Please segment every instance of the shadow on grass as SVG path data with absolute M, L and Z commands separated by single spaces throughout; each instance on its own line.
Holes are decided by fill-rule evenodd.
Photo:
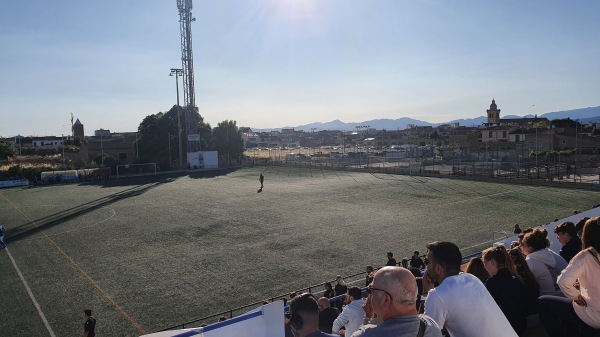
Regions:
M 106 196 L 62 211 L 24 224 L 6 231 L 6 241 L 11 242 L 25 239 L 44 230 L 46 230 L 60 224 L 116 202 L 143 194 L 147 191 L 162 184 L 171 182 L 174 179 L 164 178 L 159 181 L 140 185 L 138 179 L 138 185 L 123 191 Z
M 243 168 L 239 167 L 234 167 L 232 168 L 226 168 L 214 170 L 199 171 L 188 171 L 187 173 L 190 178 L 197 179 L 201 179 L 212 178 L 220 176 L 224 176 L 230 173 L 232 173 L 241 169 Z

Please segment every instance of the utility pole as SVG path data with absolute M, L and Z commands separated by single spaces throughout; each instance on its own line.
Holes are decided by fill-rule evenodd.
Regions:
M 183 155 L 182 140 L 181 129 L 182 131 L 181 122 L 181 110 L 179 98 L 179 92 L 178 77 L 183 74 L 183 69 L 179 69 L 171 68 L 169 76 L 175 75 L 176 83 L 177 105 L 177 112 L 178 134 L 179 157 L 179 165 L 178 169 L 182 171 L 183 165 Z

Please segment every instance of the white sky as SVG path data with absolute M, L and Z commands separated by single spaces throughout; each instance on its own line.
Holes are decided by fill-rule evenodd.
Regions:
M 194 5 L 193 41 L 196 91 L 196 103 L 202 116 L 213 126 L 225 119 L 235 119 L 238 125 L 259 128 L 273 128 L 339 119 L 346 122 L 359 122 L 370 119 L 410 117 L 431 122 L 482 116 L 494 97 L 503 115 L 522 115 L 572 109 L 600 105 L 600 2 L 592 0 L 572 2 L 553 0 L 516 1 L 430 0 L 195 0 Z M 167 76 L 171 67 L 181 68 L 178 13 L 175 0 L 79 1 L 6 0 L 0 13 L 0 136 L 70 134 L 70 112 L 84 123 L 87 135 L 100 128 L 116 131 L 134 131 L 145 116 L 170 109 L 176 102 L 175 78 Z

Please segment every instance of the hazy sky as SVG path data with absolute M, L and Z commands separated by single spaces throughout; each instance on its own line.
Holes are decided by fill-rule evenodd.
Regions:
M 431 122 L 440 122 L 483 115 L 494 97 L 503 115 L 541 113 L 600 105 L 600 1 L 508 0 L 503 1 L 455 0 L 195 0 L 194 5 L 193 42 L 197 106 L 202 116 L 213 126 L 224 119 L 233 119 L 241 126 L 272 128 L 339 119 L 346 122 L 358 122 L 371 119 L 410 117 Z M 0 12 L 0 136 L 70 134 L 70 112 L 84 124 L 87 136 L 100 128 L 116 131 L 134 131 L 145 116 L 170 109 L 176 103 L 175 78 L 168 76 L 170 67 L 181 67 L 180 36 L 176 0 L 112 0 L 92 1 L 70 0 L 4 0 Z

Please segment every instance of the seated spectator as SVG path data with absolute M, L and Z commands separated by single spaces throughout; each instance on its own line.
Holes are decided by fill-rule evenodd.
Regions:
M 324 291 L 323 297 L 330 298 L 336 297 L 335 296 L 335 292 L 331 283 L 330 282 L 326 282 L 325 284 L 324 282 L 325 293 Z
M 551 295 L 560 294 L 560 291 L 555 281 L 560 273 L 567 265 L 566 261 L 556 253 L 547 248 L 549 244 L 546 230 L 535 229 L 535 230 L 525 235 L 520 246 L 521 250 L 526 257 L 526 261 L 540 287 L 540 295 Z
M 484 284 L 490 275 L 488 273 L 481 258 L 473 257 L 469 262 L 466 267 L 465 272 L 475 276 Z
M 414 276 L 406 268 L 392 267 L 384 267 L 377 271 L 372 284 L 368 288 L 369 295 L 368 299 L 374 312 L 381 321 L 379 325 L 362 325 L 358 331 L 351 337 L 369 337 L 384 336 L 388 337 L 413 336 L 438 337 L 442 336 L 440 329 L 433 319 L 424 315 L 418 315 L 414 304 L 418 294 Z M 423 330 L 423 334 L 418 333 Z
M 366 275 L 365 282 L 365 286 L 368 286 L 372 281 L 374 269 L 373 268 L 371 265 L 368 265 L 366 268 Z
M 397 262 L 392 252 L 388 252 L 387 255 L 388 261 L 387 259 L 386 266 L 396 266 Z
M 522 232 L 522 231 L 518 223 L 514 225 L 513 234 L 521 234 Z
M 600 228 L 599 217 L 588 220 L 584 226 L 582 237 L 582 251 L 573 258 L 568 266 L 558 278 L 558 283 L 566 298 L 555 296 L 541 296 L 538 301 L 540 319 L 550 337 L 569 336 L 562 328 L 566 325 L 577 325 L 583 336 L 592 336 L 597 333 L 596 329 L 600 329 L 600 282 L 597 282 L 600 278 Z
M 575 230 L 578 237 L 581 238 L 582 231 L 585 224 L 590 218 L 589 217 L 585 217 L 581 219 L 575 224 Z
M 502 311 L 517 334 L 523 333 L 527 326 L 527 316 L 529 311 L 527 307 L 530 304 L 527 297 L 527 290 L 524 284 L 518 275 L 516 268 L 506 250 L 504 246 L 500 245 L 495 248 L 490 248 L 483 251 L 482 258 L 484 265 L 490 276 L 485 284 L 486 287 Z
M 410 267 L 419 269 L 423 269 L 425 268 L 425 264 L 423 260 L 424 259 L 421 259 L 419 251 L 414 251 L 413 255 L 410 260 Z
M 425 305 L 425 315 L 434 319 L 439 326 L 444 328 L 450 336 L 474 337 L 489 336 L 502 337 L 506 336 L 517 337 L 516 333 L 492 297 L 481 281 L 471 274 L 460 272 L 462 257 L 460 250 L 456 245 L 450 242 L 438 242 L 427 244 L 428 251 L 427 256 L 429 263 L 423 278 L 424 294 L 429 290 Z
M 512 261 L 515 266 L 516 270 L 523 282 L 526 288 L 527 292 L 527 303 L 528 315 L 533 315 L 537 314 L 537 300 L 540 295 L 539 285 L 536 280 L 527 263 L 524 256 L 518 247 L 508 251 L 509 257 L 510 255 Z
M 319 313 L 319 329 L 324 332 L 328 333 L 332 333 L 332 329 L 333 323 L 338 316 L 339 316 L 340 312 L 336 307 L 332 307 L 328 299 L 322 296 L 318 301 Z
M 408 259 L 404 258 L 400 261 L 402 262 L 398 265 L 406 269 L 409 269 Z
M 341 275 L 337 275 L 336 278 L 335 292 L 335 296 L 338 296 L 346 294 L 348 290 L 348 288 L 346 285 L 344 280 Z M 335 305 L 341 312 L 343 304 L 343 300 L 336 300 Z
M 576 231 L 575 226 L 572 222 L 565 222 L 558 225 L 554 228 L 554 233 L 556 233 L 558 241 L 563 245 L 559 253 L 560 257 L 561 255 L 568 263 L 581 249 L 581 241 L 577 235 Z
M 347 304 L 334 322 L 332 328 L 333 333 L 340 333 L 341 328 L 344 328 L 345 336 L 351 336 L 359 328 L 362 323 L 365 312 L 362 306 L 363 302 L 361 289 L 357 287 L 350 287 L 346 296 L 346 302 Z
M 307 336 L 316 337 L 335 337 L 335 335 L 330 334 L 320 331 L 319 326 L 319 310 L 317 302 L 312 294 L 304 293 L 294 298 L 290 303 L 290 315 L 289 324 L 291 328 L 292 335 L 295 337 L 303 337 Z

